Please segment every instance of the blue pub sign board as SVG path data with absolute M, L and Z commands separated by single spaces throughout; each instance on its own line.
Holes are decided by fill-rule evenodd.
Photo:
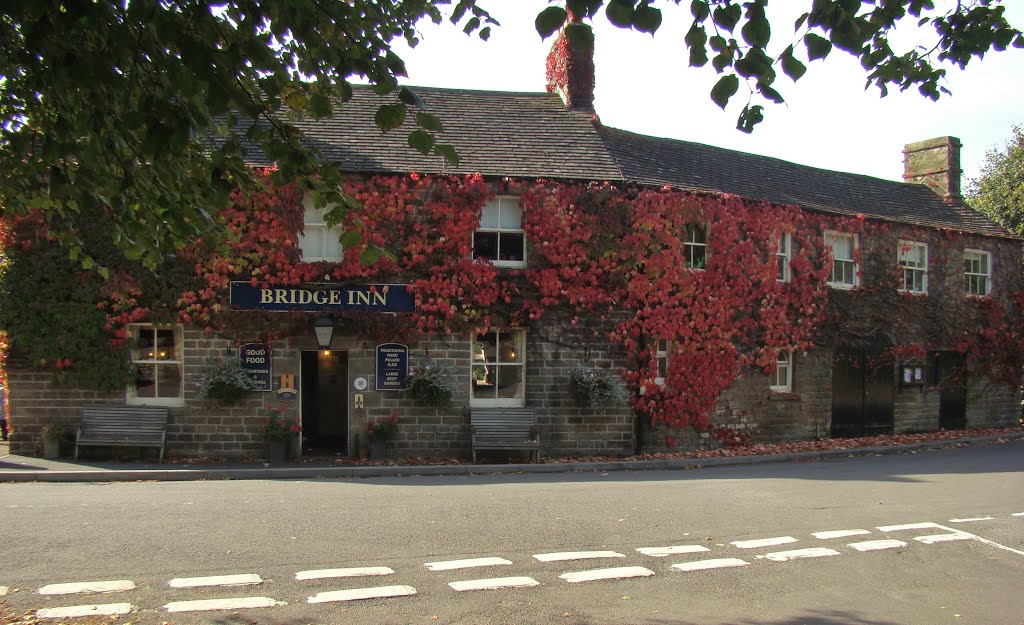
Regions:
M 403 390 L 407 387 L 405 383 L 408 370 L 408 347 L 402 344 L 394 343 L 387 343 L 376 346 L 376 390 Z
M 388 313 L 413 312 L 415 308 L 415 299 L 404 284 L 345 285 L 325 283 L 311 283 L 299 286 L 254 286 L 249 282 L 230 282 L 230 303 L 232 308 L 246 310 L 327 312 L 353 310 Z
M 258 385 L 257 390 L 263 392 L 272 391 L 271 372 L 271 345 L 264 343 L 249 343 L 241 346 L 239 352 L 240 366 Z

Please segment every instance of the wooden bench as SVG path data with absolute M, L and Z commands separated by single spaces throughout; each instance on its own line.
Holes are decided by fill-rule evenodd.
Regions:
M 159 462 L 162 462 L 165 448 L 168 413 L 167 407 L 115 405 L 96 404 L 83 406 L 82 410 L 81 423 L 77 430 L 75 453 L 76 461 L 79 454 L 79 448 L 83 446 L 108 446 L 155 447 L 159 448 Z
M 524 450 L 534 452 L 536 462 L 540 460 L 540 439 L 536 424 L 534 410 L 530 408 L 490 408 L 486 409 L 474 408 L 470 414 L 470 423 L 472 459 L 476 464 L 478 450 Z

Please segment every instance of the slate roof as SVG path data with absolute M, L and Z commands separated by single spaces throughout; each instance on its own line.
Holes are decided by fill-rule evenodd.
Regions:
M 777 159 L 673 139 L 656 138 L 602 126 L 589 113 L 567 109 L 557 94 L 525 93 L 410 87 L 426 103 L 426 111 L 440 117 L 446 128 L 436 136 L 439 142 L 453 144 L 460 156 L 459 166 L 446 165 L 439 156 L 424 156 L 407 145 L 407 135 L 416 127 L 411 120 L 397 130 L 381 134 L 373 120 L 379 104 L 395 101 L 395 96 L 376 96 L 369 87 L 355 86 L 353 99 L 337 108 L 331 119 L 295 121 L 309 144 L 318 147 L 326 158 L 348 171 L 363 173 L 479 173 L 487 177 L 542 178 L 625 182 L 724 193 L 830 213 L 865 216 L 925 226 L 949 228 L 992 236 L 1011 237 L 1005 230 L 965 205 L 946 203 L 927 187 L 801 165 Z M 253 165 L 267 165 L 256 151 L 251 151 Z

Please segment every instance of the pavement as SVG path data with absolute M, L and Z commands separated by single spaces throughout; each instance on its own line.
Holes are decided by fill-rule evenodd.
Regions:
M 858 456 L 891 455 L 918 451 L 982 445 L 1011 440 L 1024 440 L 1024 431 L 1001 434 L 907 444 L 788 453 L 702 458 L 630 459 L 590 462 L 553 461 L 537 463 L 402 465 L 398 464 L 339 465 L 330 459 L 310 459 L 279 465 L 259 462 L 235 460 L 179 463 L 157 463 L 58 459 L 54 460 L 9 454 L 7 441 L 0 441 L 0 482 L 74 482 L 163 481 L 264 479 L 310 479 L 521 474 L 662 470 L 688 470 L 707 467 L 832 459 Z

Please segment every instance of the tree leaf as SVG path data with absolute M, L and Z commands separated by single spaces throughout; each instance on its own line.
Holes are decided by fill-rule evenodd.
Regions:
M 560 29 L 567 19 L 567 14 L 564 8 L 556 6 L 549 6 L 539 13 L 535 20 L 535 28 L 542 39 L 546 39 Z
M 789 46 L 780 56 L 781 63 L 783 71 L 789 78 L 795 82 L 801 78 L 806 72 L 806 66 L 800 61 L 793 56 L 793 47 Z
M 589 18 L 594 16 L 603 4 L 603 0 L 566 0 L 566 8 L 576 16 Z
M 662 24 L 662 13 L 659 9 L 644 5 L 637 8 L 633 13 L 632 22 L 634 29 L 638 31 L 654 34 Z
M 609 0 L 606 6 L 606 16 L 611 23 L 616 26 L 622 28 L 628 28 L 633 24 L 634 4 L 631 0 Z
M 719 6 L 715 8 L 712 14 L 714 23 L 719 27 L 732 32 L 742 15 L 742 10 L 740 6 L 731 2 L 731 0 L 727 0 L 727 4 L 723 6 Z
M 734 74 L 723 75 L 712 89 L 711 94 L 711 98 L 718 106 L 724 110 L 729 99 L 737 92 L 739 84 L 738 77 Z
M 434 136 L 430 133 L 424 130 L 416 130 L 409 134 L 408 141 L 409 146 L 419 152 L 425 155 L 429 154 L 434 146 L 435 142 Z
M 422 110 L 426 108 L 426 102 L 414 91 L 407 87 L 402 87 L 397 94 L 400 101 L 408 105 L 417 107 L 418 109 Z
M 738 118 L 737 129 L 745 133 L 751 133 L 756 125 L 763 120 L 763 107 L 759 105 L 746 105 Z
M 380 106 L 377 111 L 374 118 L 379 129 L 383 132 L 387 132 L 401 126 L 405 120 L 407 109 L 405 104 L 399 103 L 395 104 L 385 104 Z
M 823 59 L 828 56 L 832 48 L 831 42 L 813 33 L 807 33 L 804 37 L 804 42 L 808 52 L 808 58 L 811 60 Z
M 441 120 L 436 116 L 422 111 L 416 113 L 416 121 L 419 126 L 425 130 L 433 132 L 440 132 L 444 130 Z
M 448 144 L 435 144 L 432 151 L 437 155 L 441 156 L 447 162 L 453 166 L 458 166 L 459 162 L 459 157 L 453 145 Z
M 705 0 L 692 0 L 690 8 L 691 14 L 696 22 L 704 22 L 710 14 L 710 8 L 708 2 Z

